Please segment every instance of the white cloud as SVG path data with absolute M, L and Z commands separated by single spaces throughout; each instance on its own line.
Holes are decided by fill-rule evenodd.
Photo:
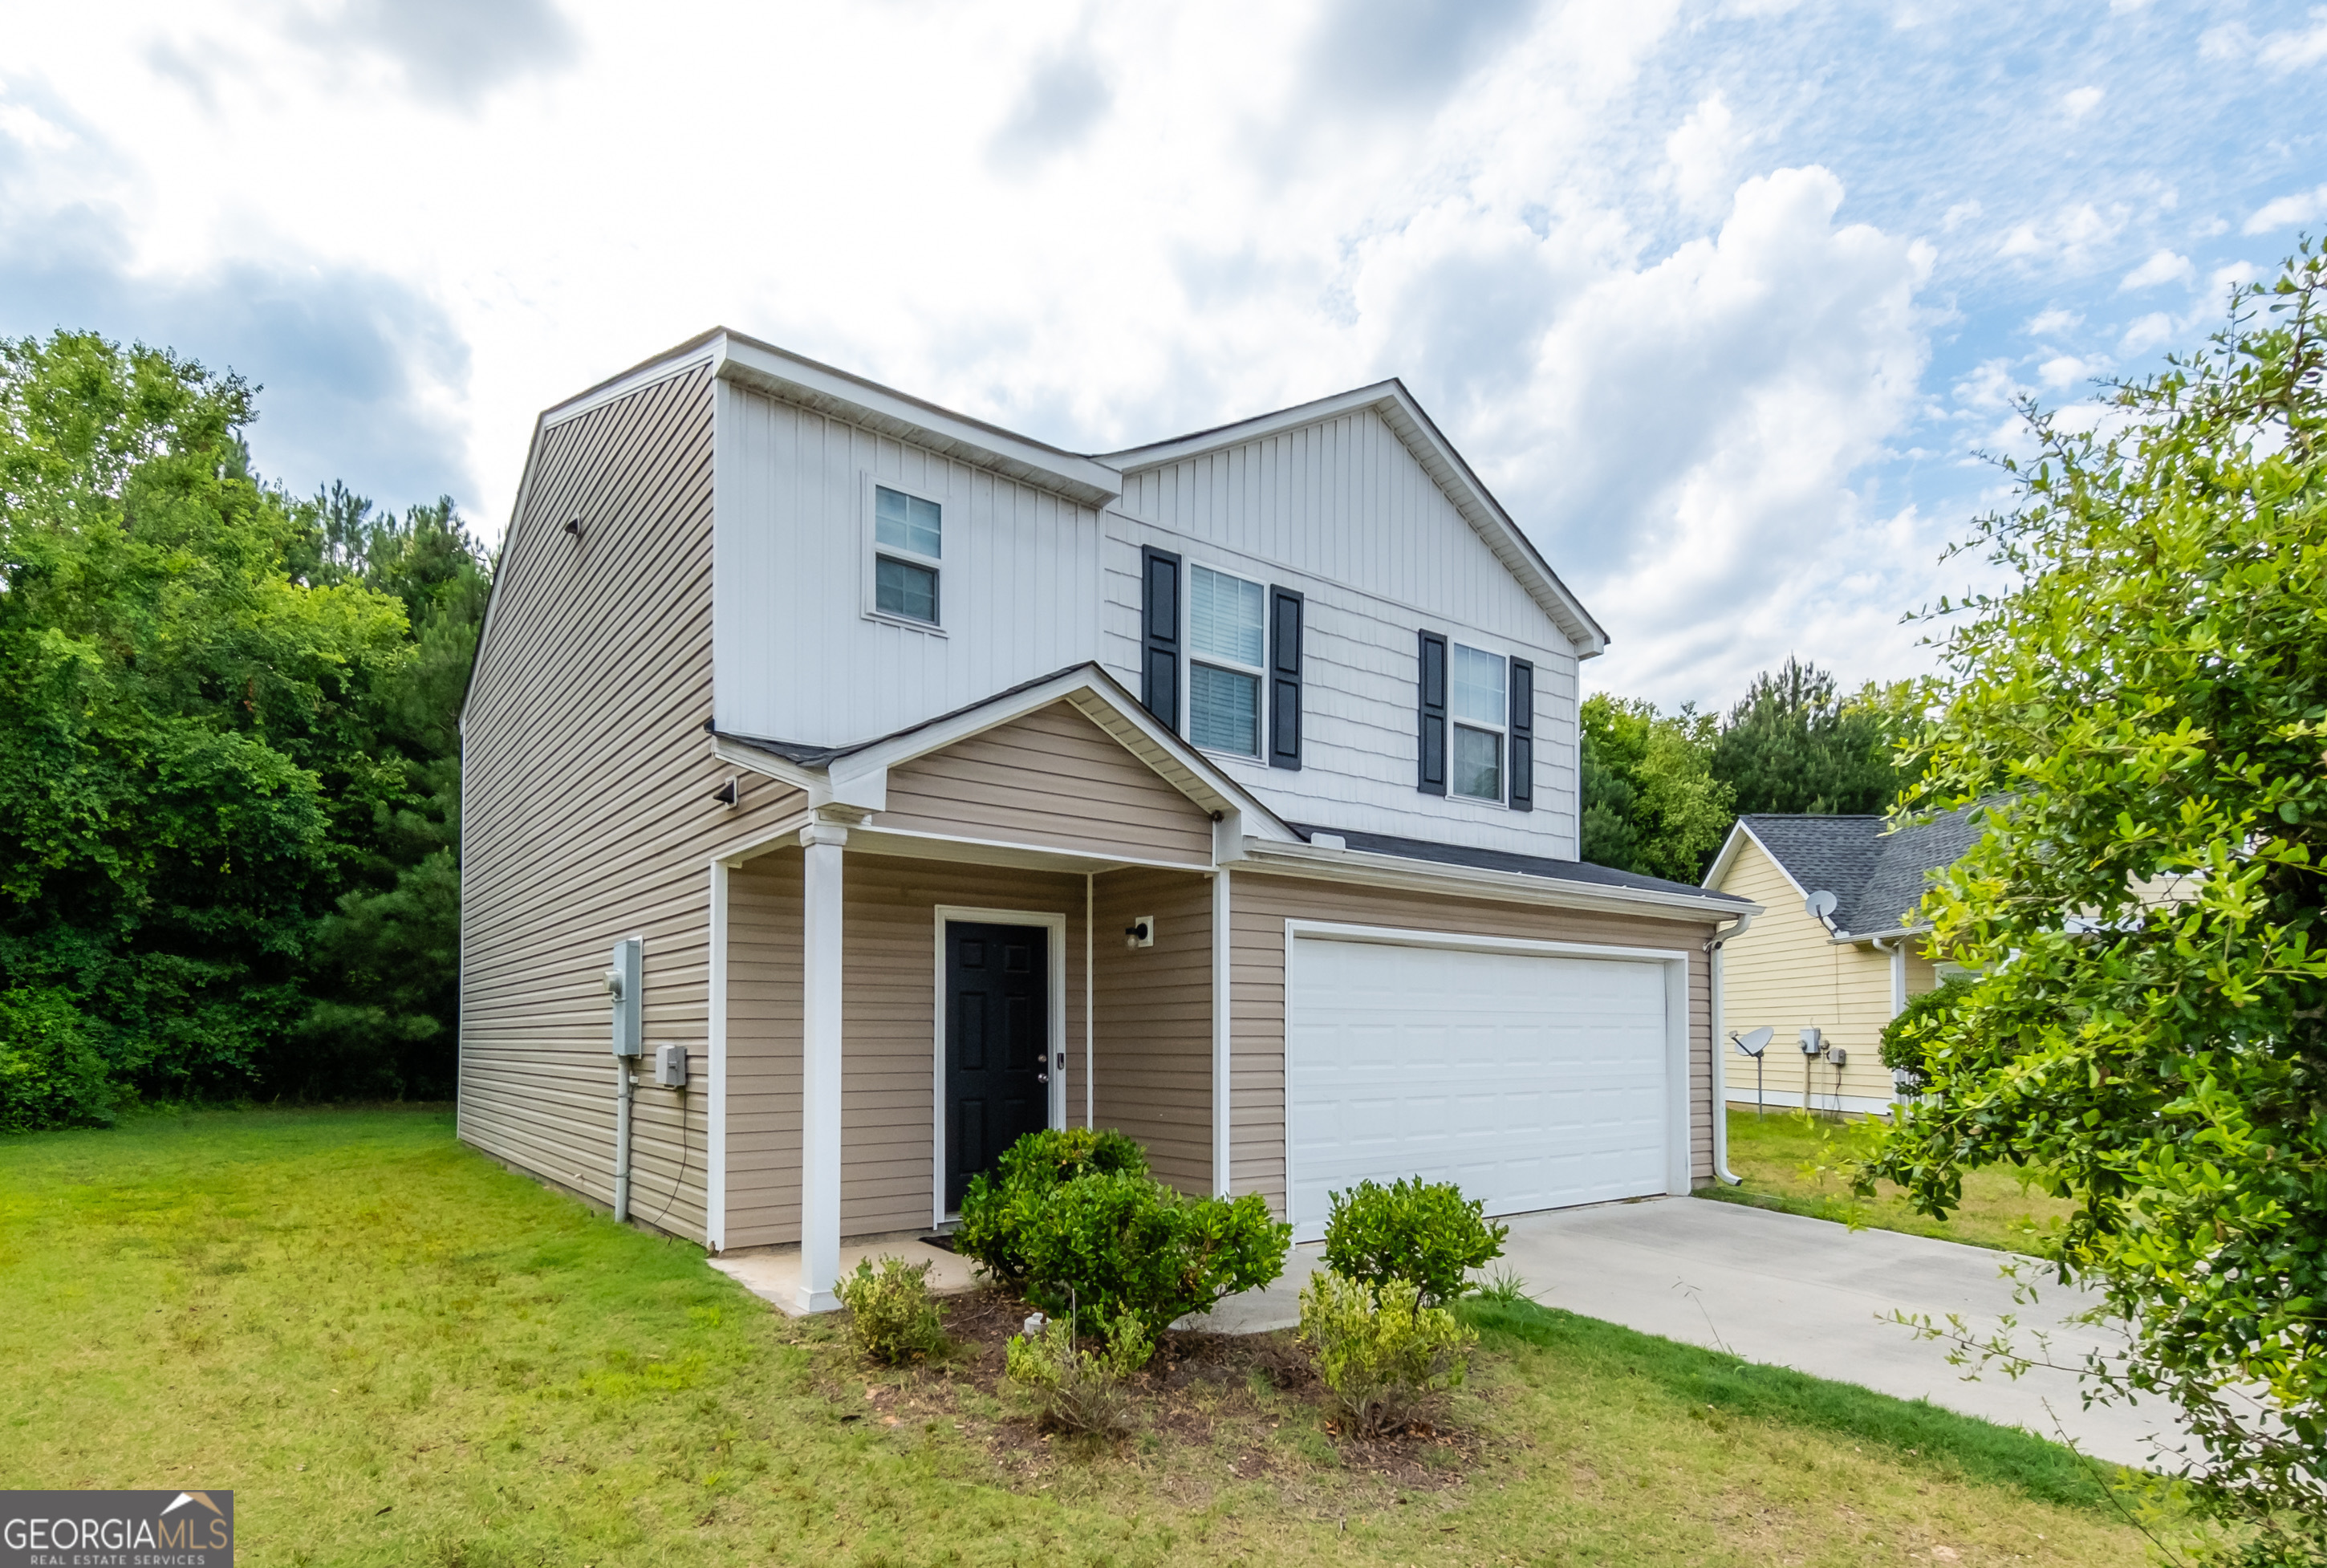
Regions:
M 2327 214 L 2327 183 L 2312 190 L 2274 199 L 2257 210 L 2244 224 L 2243 232 L 2248 235 L 2258 235 L 2294 225 L 2310 223 Z
M 1977 199 L 1962 201 L 1949 207 L 1943 216 L 1941 226 L 1944 232 L 1953 232 L 1963 224 L 1977 219 L 1983 212 L 1982 204 Z
M 2148 288 L 2170 282 L 2190 283 L 2194 279 L 2195 270 L 2190 258 L 2161 247 L 2123 278 L 2119 285 L 2119 292 Z
M 2014 227 L 1998 246 L 1998 255 L 2005 258 L 2053 263 L 2071 272 L 2082 270 L 2089 264 L 2096 250 L 2122 231 L 2129 217 L 2128 208 L 2116 203 L 2106 212 L 2089 201 L 2070 203 L 2044 218 L 2024 221 Z
M 2063 94 L 2061 100 L 2062 107 L 2071 120 L 2081 120 L 2100 104 L 2106 95 L 2103 89 L 2087 85 Z
M 2119 340 L 2118 353 L 2128 358 L 2139 356 L 2180 336 L 2180 328 L 2174 317 L 2169 313 L 2158 312 L 2144 315 L 2132 322 Z
M 1665 142 L 1673 189 L 1684 210 L 1694 212 L 1717 211 L 1726 201 L 1733 187 L 1726 181 L 1742 145 L 1733 115 L 1720 94 L 1715 94 L 1700 102 Z
M 2084 319 L 2081 313 L 2061 308 L 2053 308 L 2043 312 L 2030 320 L 2023 330 L 2031 336 L 2044 337 L 2062 335 L 2079 326 Z
M 2058 390 L 2089 379 L 2107 368 L 2107 361 L 2070 355 L 2059 355 L 2048 359 L 2037 367 L 2039 381 L 2045 388 Z
M 2327 9 L 2314 8 L 2310 14 L 2312 25 L 2306 30 L 2276 32 L 2265 38 L 2257 52 L 2257 61 L 2274 73 L 2284 73 L 2310 67 L 2327 60 Z
M 2250 262 L 2238 261 L 2216 267 L 2209 275 L 2209 290 L 2213 303 L 2219 303 L 2231 286 L 2251 284 L 2259 276 L 2259 270 Z
M 44 117 L 30 106 L 0 101 L 0 132 L 29 149 L 36 151 L 57 151 L 68 146 L 72 139 L 65 130 Z

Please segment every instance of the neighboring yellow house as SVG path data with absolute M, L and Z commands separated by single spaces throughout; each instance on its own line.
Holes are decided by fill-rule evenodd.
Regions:
M 1888 833 L 1883 817 L 1757 815 L 1739 818 L 1705 880 L 1706 888 L 1748 898 L 1766 909 L 1745 930 L 1724 941 L 1718 1037 L 1724 1044 L 1727 1100 L 1734 1106 L 1756 1103 L 1755 1065 L 1730 1042 L 1765 1024 L 1774 1031 L 1762 1060 L 1762 1094 L 1769 1106 L 1864 1113 L 1885 1112 L 1895 1100 L 1892 1076 L 1880 1060 L 1880 1032 L 1912 996 L 1933 988 L 1947 966 L 1934 965 L 1924 950 L 1925 928 L 1906 923 L 1931 873 L 1954 863 L 1973 844 L 1978 831 L 1968 808 L 1926 825 Z M 1803 1031 L 1817 1029 L 1818 1055 L 1802 1050 Z

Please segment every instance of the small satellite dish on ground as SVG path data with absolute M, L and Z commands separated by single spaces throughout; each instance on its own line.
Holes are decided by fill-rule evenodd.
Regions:
M 1756 1062 L 1757 1116 L 1762 1114 L 1763 1106 L 1762 1079 L 1763 1067 L 1763 1054 L 1774 1035 L 1774 1029 L 1770 1026 L 1760 1026 L 1742 1036 L 1732 1032 L 1731 1038 L 1737 1050 Z

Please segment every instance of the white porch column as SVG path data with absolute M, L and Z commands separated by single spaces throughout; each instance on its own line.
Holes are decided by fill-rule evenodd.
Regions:
M 800 831 L 804 857 L 801 1256 L 797 1306 L 805 1312 L 836 1309 L 840 1217 L 843 1027 L 843 850 L 848 829 L 838 823 L 817 822 Z
M 1230 873 L 1223 867 L 1213 873 L 1211 910 L 1212 1069 L 1212 1189 L 1215 1196 L 1229 1196 L 1232 1174 L 1231 1075 L 1232 1071 L 1231 949 Z
M 1905 1010 L 1908 1000 L 1907 947 L 1909 938 L 1902 938 L 1895 940 L 1889 948 L 1891 991 L 1891 1016 L 1895 1019 Z

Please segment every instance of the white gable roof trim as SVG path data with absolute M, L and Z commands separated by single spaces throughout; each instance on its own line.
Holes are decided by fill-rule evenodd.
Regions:
M 1547 563 L 1541 554 L 1398 380 L 1394 378 L 1269 414 L 1164 442 L 1101 455 L 1100 461 L 1126 475 L 1330 420 L 1360 409 L 1372 409 L 1388 426 L 1503 565 L 1574 644 L 1580 658 L 1594 657 L 1608 647 L 1608 635 Z
M 857 746 L 835 750 L 820 762 L 800 762 L 743 736 L 715 734 L 714 751 L 720 759 L 807 790 L 811 807 L 839 804 L 877 813 L 884 807 L 889 770 L 1065 700 L 1201 808 L 1238 820 L 1242 835 L 1270 843 L 1298 844 L 1301 837 L 1246 789 L 1157 723 L 1114 678 L 1095 664 L 1086 664 L 1014 687 L 956 712 Z

